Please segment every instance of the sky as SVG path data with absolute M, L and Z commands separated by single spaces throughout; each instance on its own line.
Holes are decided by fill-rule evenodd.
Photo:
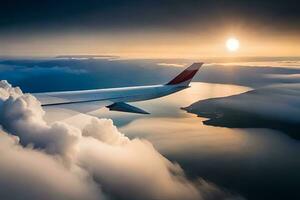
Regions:
M 93 200 L 140 199 L 242 200 L 247 199 L 300 199 L 298 189 L 300 178 L 299 142 L 300 46 L 300 2 L 295 0 L 251 0 L 75 0 L 2 0 L 0 9 L 0 199 L 89 199 Z M 77 90 L 159 84 L 166 83 L 196 60 L 205 63 L 193 80 L 192 87 L 176 94 L 150 101 L 131 103 L 147 111 L 151 115 L 141 115 L 108 111 L 106 107 L 87 114 L 56 108 L 45 108 L 33 95 L 38 92 Z M 240 44 L 240 48 L 230 52 L 225 44 L 230 37 Z
M 46 56 L 80 54 L 109 54 L 137 58 L 152 58 L 156 57 L 171 58 L 189 58 L 231 56 L 300 56 L 299 36 L 300 28 L 300 6 L 298 1 L 289 0 L 283 1 L 254 1 L 212 0 L 208 1 L 200 0 L 196 1 L 164 0 L 151 1 L 141 0 L 118 0 L 52 1 L 48 0 L 42 1 L 30 0 L 26 1 L 3 1 L 0 10 L 0 55 L 13 56 Z M 229 37 L 236 37 L 240 42 L 241 47 L 236 53 L 228 52 L 224 44 Z

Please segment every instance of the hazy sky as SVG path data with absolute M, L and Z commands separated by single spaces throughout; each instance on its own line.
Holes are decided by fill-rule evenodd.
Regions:
M 273 1 L 257 1 L 211 0 L 207 1 L 201 0 L 196 1 L 190 0 L 159 0 L 155 1 L 137 0 L 94 0 L 76 1 L 66 0 L 62 1 L 52 0 L 38 1 L 30 0 L 24 1 L 8 0 L 0 5 L 0 55 L 13 55 L 42 56 L 64 54 L 115 54 L 132 57 L 190 57 L 213 56 L 300 56 L 300 50 L 300 22 L 300 4 L 297 0 Z M 228 37 L 235 37 L 240 40 L 241 46 L 240 50 L 233 54 L 226 51 L 224 44 Z

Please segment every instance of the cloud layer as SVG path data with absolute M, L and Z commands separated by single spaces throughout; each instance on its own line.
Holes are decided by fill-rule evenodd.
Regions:
M 210 119 L 204 122 L 205 124 L 218 126 L 246 128 L 271 128 L 281 130 L 293 137 L 299 139 L 299 134 L 300 110 L 299 108 L 300 104 L 299 100 L 300 90 L 300 83 L 295 83 L 293 84 L 275 84 L 257 89 L 246 92 L 242 94 L 225 97 L 209 99 L 197 102 L 184 109 L 190 112 L 197 114 L 200 116 L 209 118 Z
M 29 94 L 23 94 L 19 88 L 14 88 L 5 81 L 0 81 L 0 122 L 1 126 L 0 149 L 1 154 L 0 163 L 0 199 L 7 199 L 108 199 L 112 198 L 123 199 L 224 199 L 232 196 L 228 193 L 223 191 L 214 185 L 201 180 L 190 181 L 186 177 L 181 167 L 177 164 L 171 162 L 154 149 L 151 143 L 145 140 L 137 139 L 131 140 L 117 130 L 111 120 L 94 118 L 82 130 L 62 122 L 46 123 L 43 118 L 45 113 L 36 98 Z

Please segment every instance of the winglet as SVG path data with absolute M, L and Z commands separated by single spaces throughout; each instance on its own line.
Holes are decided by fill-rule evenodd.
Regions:
M 198 71 L 199 69 L 203 64 L 204 63 L 194 63 L 186 69 L 173 79 L 169 82 L 168 81 L 167 85 L 177 85 L 188 86 L 192 79 Z

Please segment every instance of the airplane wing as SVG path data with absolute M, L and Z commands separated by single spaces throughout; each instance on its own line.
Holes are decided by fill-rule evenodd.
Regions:
M 40 93 L 33 94 L 42 104 L 43 107 L 47 108 L 56 106 L 63 109 L 74 110 L 82 113 L 86 113 L 97 110 L 103 107 L 107 107 L 109 110 L 142 114 L 149 114 L 149 113 L 141 109 L 128 104 L 128 102 L 132 102 L 141 101 L 162 97 L 179 91 L 188 88 L 191 81 L 194 76 L 202 65 L 204 63 L 194 63 L 169 82 L 166 84 L 158 85 L 127 87 L 118 88 L 98 89 L 89 90 L 56 92 Z

